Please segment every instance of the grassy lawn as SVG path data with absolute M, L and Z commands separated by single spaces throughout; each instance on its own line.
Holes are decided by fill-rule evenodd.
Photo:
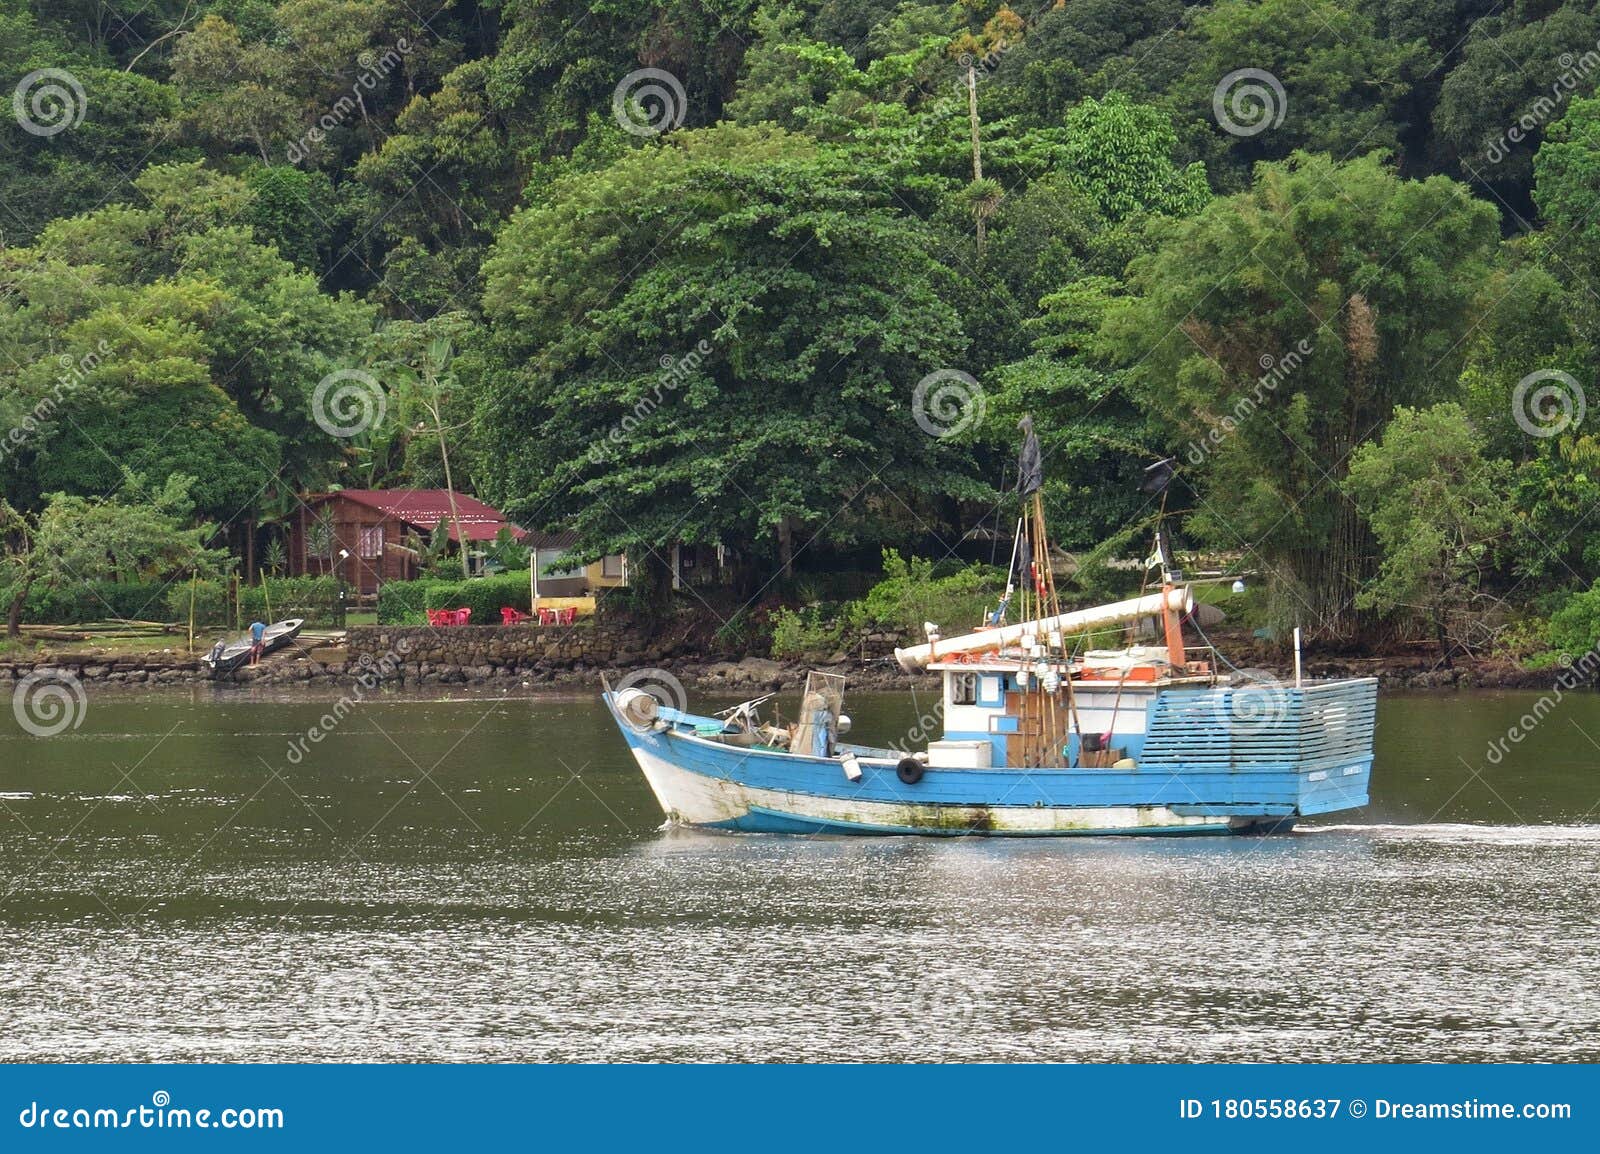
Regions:
M 202 656 L 220 638 L 232 639 L 242 635 L 242 630 L 213 625 L 196 627 L 192 653 L 186 632 L 165 633 L 153 631 L 124 634 L 109 632 L 99 634 L 87 640 L 65 640 L 42 637 L 25 632 L 19 640 L 6 638 L 0 629 L 0 661 L 42 661 L 99 657 L 110 659 L 148 655 L 183 658 Z M 376 611 L 348 613 L 347 625 L 377 625 Z M 94 632 L 91 628 L 64 625 L 40 627 L 65 633 Z M 324 633 L 328 630 L 311 628 L 306 631 L 312 634 Z
M 187 634 L 144 634 L 132 636 L 103 636 L 90 641 L 69 641 L 24 637 L 17 639 L 0 638 L 0 659 L 35 661 L 72 657 L 106 656 L 111 658 L 155 653 L 188 656 Z M 214 639 L 210 633 L 196 633 L 195 654 L 206 652 Z

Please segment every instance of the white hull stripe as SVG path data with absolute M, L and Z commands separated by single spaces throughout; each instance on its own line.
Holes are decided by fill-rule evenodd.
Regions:
M 752 813 L 806 818 L 827 826 L 858 827 L 869 830 L 1037 834 L 1111 831 L 1216 829 L 1228 820 L 1207 816 L 1180 815 L 1167 806 L 1116 806 L 1073 808 L 1022 806 L 995 807 L 915 804 L 832 798 L 750 786 L 732 780 L 709 777 L 679 768 L 645 748 L 636 746 L 632 751 L 662 807 L 670 817 L 690 824 L 735 827 L 750 820 Z

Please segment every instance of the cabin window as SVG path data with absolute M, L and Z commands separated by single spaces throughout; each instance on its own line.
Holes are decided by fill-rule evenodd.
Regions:
M 361 527 L 359 531 L 358 552 L 360 557 L 364 559 L 373 559 L 382 557 L 384 546 L 384 527 L 380 525 Z
M 620 555 L 607 555 L 602 558 L 602 576 L 608 578 L 621 578 L 623 574 L 624 557 Z
M 973 673 L 954 673 L 950 675 L 950 696 L 949 700 L 951 705 L 975 705 L 977 700 L 977 675 Z

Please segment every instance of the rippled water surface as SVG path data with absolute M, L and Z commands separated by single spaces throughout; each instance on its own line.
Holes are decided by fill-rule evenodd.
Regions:
M 0 724 L 0 1060 L 713 1060 L 717 1059 L 1458 1060 L 1600 1058 L 1600 746 L 1600 697 L 1567 698 L 1501 766 L 1486 765 L 1484 749 L 1536 700 L 1531 693 L 1383 697 L 1373 807 L 1272 839 L 927 840 L 766 837 L 663 831 L 655 804 L 596 700 L 384 698 L 360 704 L 316 744 L 302 739 L 334 701 L 205 691 L 92 697 L 80 728 L 46 739 Z M 904 697 L 856 695 L 851 704 L 861 741 L 898 740 L 915 715 Z

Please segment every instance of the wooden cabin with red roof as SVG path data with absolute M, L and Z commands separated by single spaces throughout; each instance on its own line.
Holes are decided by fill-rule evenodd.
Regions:
M 519 542 L 527 539 L 527 531 L 481 500 L 456 492 L 454 518 L 447 489 L 411 489 L 377 490 L 347 489 L 307 496 L 291 531 L 291 558 L 296 574 L 334 575 L 361 594 L 373 594 L 384 581 L 413 579 L 418 576 L 418 557 L 405 541 L 411 535 L 427 539 L 442 520 L 446 525 L 452 550 L 462 549 L 456 523 L 469 551 L 494 541 L 503 527 Z

